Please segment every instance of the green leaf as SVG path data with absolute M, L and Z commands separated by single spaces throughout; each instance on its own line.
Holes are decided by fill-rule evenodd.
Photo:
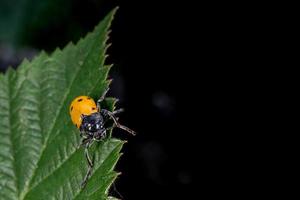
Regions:
M 79 148 L 80 140 L 79 132 L 71 122 L 68 109 L 71 102 L 78 95 L 89 95 L 95 99 L 99 98 L 104 90 L 108 87 L 110 82 L 107 78 L 108 73 L 111 67 L 104 64 L 109 29 L 115 10 L 114 10 L 89 34 L 75 45 L 71 42 L 62 50 L 58 49 L 49 56 L 44 51 L 31 62 L 26 60 L 19 66 L 17 71 L 9 68 L 5 75 L 0 73 L 0 199 L 14 200 L 19 199 L 107 199 L 109 187 L 118 175 L 113 169 L 120 156 L 120 151 L 124 142 L 109 137 L 98 143 L 94 143 L 90 150 L 94 161 L 94 167 L 92 175 L 85 188 L 81 189 L 80 185 L 87 171 L 87 165 L 84 155 L 83 148 Z M 110 98 L 104 104 L 108 110 L 114 109 L 115 100 Z

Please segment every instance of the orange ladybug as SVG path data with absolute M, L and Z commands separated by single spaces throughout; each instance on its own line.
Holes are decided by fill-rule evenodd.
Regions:
M 135 135 L 135 132 L 127 127 L 120 124 L 115 116 L 117 114 L 123 111 L 123 109 L 120 109 L 113 112 L 105 109 L 100 109 L 100 104 L 105 98 L 108 88 L 96 103 L 91 97 L 87 96 L 79 96 L 74 99 L 71 103 L 69 110 L 71 119 L 73 123 L 80 131 L 80 135 L 82 139 L 81 145 L 85 148 L 85 154 L 89 167 L 88 171 L 82 183 L 82 187 L 86 186 L 87 181 L 90 176 L 93 165 L 92 161 L 89 156 L 88 149 L 94 141 L 99 141 L 105 137 L 108 129 L 112 129 L 114 127 L 107 127 L 106 123 L 109 119 L 113 120 L 115 126 L 128 132 Z
M 78 96 L 80 97 L 76 97 L 72 102 L 70 106 L 70 113 L 71 119 L 74 125 L 79 129 L 82 123 L 82 116 L 86 116 L 91 115 L 94 113 L 98 112 L 97 106 L 95 102 L 91 97 L 85 96 Z

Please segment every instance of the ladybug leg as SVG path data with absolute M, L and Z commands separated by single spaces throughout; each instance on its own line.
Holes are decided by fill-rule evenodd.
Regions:
M 118 113 L 124 112 L 124 109 L 122 108 L 119 109 L 112 112 L 113 115 L 120 114 Z
M 109 110 L 102 109 L 101 112 L 104 116 L 108 116 L 107 115 L 114 121 L 114 123 L 116 126 L 117 127 L 124 130 L 133 135 L 135 135 L 135 132 L 132 130 L 125 126 L 120 124 L 117 120 L 113 113 L 114 112 L 107 111 Z
M 97 101 L 97 105 L 99 109 L 100 107 L 100 103 L 105 99 L 106 95 L 109 90 L 109 88 L 107 88 L 103 93 L 99 99 Z
M 81 146 L 85 147 L 87 143 L 91 140 L 90 136 L 82 129 L 80 129 L 80 133 L 81 141 L 80 145 L 77 147 L 80 148 Z
M 86 138 L 87 141 L 85 145 L 85 155 L 88 165 L 88 169 L 87 173 L 84 178 L 84 179 L 81 184 L 81 187 L 84 188 L 91 174 L 93 166 L 93 164 L 89 155 L 89 151 L 88 150 L 91 145 L 92 145 L 93 141 L 94 140 L 90 138 Z
M 111 131 L 112 129 L 116 127 L 115 122 L 113 125 L 107 128 L 106 127 L 107 132 Z
M 93 140 L 90 140 L 85 148 L 85 155 L 88 163 L 91 168 L 93 167 L 93 164 L 89 155 L 88 149 L 91 145 L 93 142 Z
M 114 115 L 114 116 L 124 111 L 125 110 L 121 108 L 121 109 L 116 110 L 111 113 Z M 109 119 L 110 118 L 108 114 L 103 114 L 102 112 L 103 117 L 105 118 L 104 123 L 105 124 Z M 111 129 L 115 127 L 116 127 L 114 123 L 113 125 L 114 126 L 109 129 Z M 115 117 L 118 122 L 118 120 L 120 118 L 117 117 Z
M 107 88 L 103 93 L 101 97 L 97 100 L 97 105 L 98 113 L 100 110 L 100 106 L 101 108 L 100 104 L 105 98 L 107 93 L 109 90 L 109 88 Z
M 84 148 L 87 142 L 88 142 L 89 138 L 83 137 L 85 136 L 79 135 L 82 137 L 81 142 L 78 146 L 78 148 L 76 149 L 78 149 L 83 146 Z
M 86 140 L 87 142 L 87 137 L 83 135 L 84 134 L 80 131 L 81 142 L 80 143 L 77 148 L 78 149 L 83 146 L 85 146 Z

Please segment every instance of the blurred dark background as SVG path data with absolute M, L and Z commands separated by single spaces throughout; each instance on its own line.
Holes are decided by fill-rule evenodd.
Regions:
M 120 6 L 113 22 L 110 41 L 112 45 L 108 51 L 109 55 L 107 62 L 116 64 L 109 75 L 114 79 L 109 95 L 118 97 L 120 101 L 118 105 L 125 108 L 126 112 L 121 115 L 121 122 L 139 133 L 135 138 L 116 131 L 115 136 L 129 141 L 123 149 L 124 154 L 117 166 L 117 170 L 123 172 L 115 184 L 115 189 L 110 190 L 112 195 L 120 197 L 119 193 L 126 199 L 132 200 L 137 199 L 149 200 L 158 199 L 189 199 L 192 195 L 192 186 L 196 181 L 196 164 L 202 161 L 206 150 L 202 149 L 202 154 L 195 153 L 201 149 L 201 139 L 197 139 L 200 134 L 197 128 L 201 126 L 204 120 L 198 120 L 196 109 L 201 106 L 201 94 L 206 91 L 200 89 L 190 93 L 191 82 L 187 81 L 192 75 L 191 69 L 198 67 L 190 61 L 193 55 L 187 45 L 193 46 L 189 29 L 191 16 L 187 16 L 188 11 L 181 5 L 170 4 L 157 1 L 147 1 L 77 0 L 0 0 L 0 68 L 3 73 L 9 65 L 16 67 L 24 57 L 31 58 L 43 49 L 50 53 L 58 46 L 62 48 L 71 40 L 75 42 L 91 30 L 113 7 Z M 201 84 L 200 74 L 196 83 Z M 201 193 L 201 189 L 197 191 Z

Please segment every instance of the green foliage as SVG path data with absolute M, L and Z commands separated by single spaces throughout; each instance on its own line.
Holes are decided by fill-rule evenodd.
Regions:
M 112 11 L 93 31 L 75 45 L 70 42 L 63 50 L 57 49 L 50 56 L 43 52 L 31 62 L 26 60 L 19 66 L 17 71 L 10 69 L 4 74 L 0 74 L 0 199 L 12 200 L 25 199 L 108 199 L 108 189 L 118 174 L 112 170 L 120 156 L 120 152 L 123 142 L 110 137 L 101 142 L 94 143 L 90 151 L 93 156 L 94 166 L 92 176 L 83 191 L 80 186 L 87 170 L 87 165 L 84 156 L 83 148 L 79 148 L 80 140 L 79 132 L 71 122 L 68 108 L 73 98 L 80 95 L 89 95 L 94 98 L 99 98 L 104 90 L 110 85 L 107 76 L 111 66 L 105 66 L 105 54 L 107 47 L 108 31 L 115 11 Z M 107 99 L 105 105 L 109 110 L 114 108 L 114 99 Z

